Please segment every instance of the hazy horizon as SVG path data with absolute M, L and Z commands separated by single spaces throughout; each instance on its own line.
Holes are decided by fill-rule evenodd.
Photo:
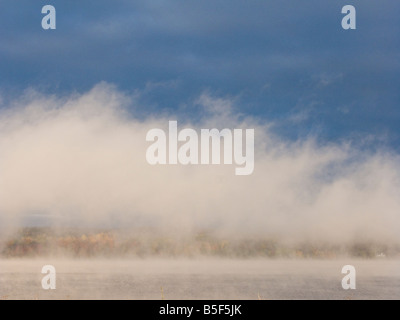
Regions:
M 193 102 L 203 106 L 204 116 L 192 122 L 174 113 L 152 114 L 146 117 L 138 117 L 135 110 L 144 107 L 135 103 L 135 98 L 106 83 L 101 83 L 86 93 L 63 96 L 49 95 L 30 90 L 23 96 L 14 100 L 0 110 L 0 220 L 8 228 L 26 225 L 27 219 L 48 217 L 54 226 L 117 227 L 148 227 L 182 234 L 201 229 L 230 234 L 279 237 L 293 240 L 349 241 L 359 236 L 372 241 L 399 242 L 400 208 L 400 169 L 399 154 L 386 149 L 370 150 L 362 148 L 363 141 L 349 139 L 339 143 L 319 144 L 317 137 L 312 136 L 292 142 L 270 132 L 271 123 L 237 113 L 234 99 L 217 97 L 204 93 Z M 149 165 L 145 159 L 146 148 L 151 144 L 145 140 L 146 132 L 153 128 L 167 128 L 169 119 L 178 119 L 178 128 L 255 128 L 255 170 L 251 176 L 234 176 L 234 165 Z

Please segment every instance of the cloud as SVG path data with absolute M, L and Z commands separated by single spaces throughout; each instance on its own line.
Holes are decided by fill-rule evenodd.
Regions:
M 343 76 L 343 74 L 341 73 L 339 74 L 322 74 L 316 75 L 313 77 L 316 81 L 318 86 L 328 86 L 338 81 L 342 80 Z
M 252 117 L 236 117 L 234 105 L 235 101 L 203 95 L 198 99 L 208 108 L 209 114 L 194 124 L 178 118 L 178 128 L 191 127 L 196 129 L 217 127 L 256 128 L 256 157 L 254 174 L 244 177 L 236 176 L 232 165 L 164 166 L 151 166 L 146 161 L 145 154 L 149 143 L 145 141 L 147 131 L 154 128 L 162 128 L 167 131 L 168 120 L 177 120 L 177 115 L 150 115 L 141 120 L 128 110 L 136 102 L 112 86 L 102 83 L 85 93 L 66 96 L 50 96 L 31 91 L 9 103 L 8 108 L 0 110 L 0 219 L 3 226 L 19 223 L 26 217 L 43 216 L 51 217 L 56 224 L 89 226 L 130 227 L 152 226 L 167 230 L 177 230 L 183 233 L 204 228 L 227 233 L 275 236 L 285 239 L 315 239 L 323 241 L 349 241 L 359 237 L 400 241 L 398 226 L 400 222 L 400 178 L 399 155 L 382 152 L 371 153 L 355 148 L 351 143 L 319 145 L 313 137 L 295 142 L 289 142 L 271 133 L 268 125 Z M 231 112 L 220 112 L 227 107 Z
M 400 4 L 394 1 L 383 7 L 378 1 L 366 0 L 357 4 L 357 32 L 346 32 L 340 27 L 342 4 L 312 0 L 306 3 L 291 0 L 279 1 L 204 1 L 198 2 L 166 1 L 119 1 L 117 6 L 109 1 L 83 2 L 78 5 L 58 0 L 52 2 L 57 11 L 57 30 L 46 32 L 40 26 L 42 3 L 22 0 L 17 1 L 3 1 L 0 13 L 0 51 L 0 89 L 6 91 L 33 86 L 53 92 L 85 92 L 101 80 L 115 83 L 124 90 L 144 89 L 143 103 L 153 111 L 182 105 L 194 100 L 210 87 L 221 96 L 242 96 L 241 110 L 274 122 L 292 115 L 292 109 L 300 98 L 320 101 L 325 107 L 318 110 L 317 121 L 325 137 L 345 138 L 353 131 L 375 135 L 387 131 L 391 138 L 391 145 L 398 148 L 400 137 L 398 103 L 399 45 L 396 31 L 400 26 L 398 15 Z M 308 130 L 311 121 L 296 121 L 299 129 Z M 296 136 L 297 128 L 286 126 L 287 136 Z M 349 113 L 344 117 L 337 107 L 348 105 Z M 157 84 L 172 84 L 169 88 Z

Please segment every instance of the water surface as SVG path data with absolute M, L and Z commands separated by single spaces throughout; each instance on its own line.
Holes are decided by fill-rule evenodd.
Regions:
M 173 299 L 336 299 L 400 299 L 400 260 L 356 260 L 352 259 L 344 260 L 206 260 L 199 259 L 187 260 L 64 260 L 57 259 L 36 260 L 20 259 L 22 260 L 0 260 L 0 298 L 5 299 Z M 344 290 L 340 282 L 344 276 L 341 272 L 343 265 L 354 265 L 357 271 L 356 290 Z M 42 290 L 41 281 L 44 276 L 41 272 L 42 266 L 51 264 L 56 268 L 56 290 Z

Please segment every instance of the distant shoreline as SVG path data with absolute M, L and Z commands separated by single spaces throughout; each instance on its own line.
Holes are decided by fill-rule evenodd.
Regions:
M 147 258 L 151 257 L 160 258 L 170 257 L 175 258 L 214 257 L 241 259 L 258 258 L 333 259 L 345 257 L 372 259 L 400 257 L 400 244 L 386 244 L 363 240 L 358 240 L 341 244 L 316 241 L 300 241 L 292 243 L 287 243 L 274 237 L 234 237 L 215 235 L 211 232 L 202 231 L 182 236 L 147 230 L 132 230 L 128 231 L 114 230 L 56 229 L 35 227 L 20 229 L 12 235 L 3 238 L 0 242 L 0 258 L 9 258 L 64 257 L 71 258 L 92 258 L 96 257 L 111 258 Z

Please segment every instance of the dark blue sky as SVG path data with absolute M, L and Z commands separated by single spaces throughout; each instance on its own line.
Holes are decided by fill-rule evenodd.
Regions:
M 144 114 L 165 111 L 195 118 L 198 111 L 193 102 L 204 90 L 218 97 L 236 97 L 238 112 L 257 116 L 263 121 L 274 121 L 277 133 L 295 139 L 309 134 L 316 135 L 323 141 L 333 141 L 368 138 L 371 143 L 400 149 L 400 1 L 361 0 L 339 1 L 304 0 L 246 1 L 233 0 L 171 1 L 64 1 L 0 0 L 0 89 L 4 102 L 30 86 L 46 93 L 61 94 L 86 91 L 101 81 L 113 83 L 120 89 L 129 93 L 139 92 Z M 341 9 L 348 3 L 357 8 L 357 30 L 344 31 L 341 27 Z M 57 29 L 44 31 L 41 27 L 41 7 L 47 4 L 53 4 L 57 11 Z

